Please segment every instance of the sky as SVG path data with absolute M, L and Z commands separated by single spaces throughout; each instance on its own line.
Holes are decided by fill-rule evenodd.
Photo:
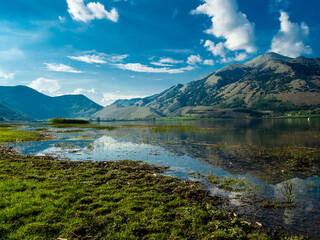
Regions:
M 64 94 L 83 94 L 99 104 L 106 106 L 118 99 L 125 99 L 148 96 L 159 93 L 179 83 L 185 84 L 231 63 L 243 63 L 259 55 L 271 51 L 290 57 L 320 57 L 320 19 L 319 14 L 320 0 L 53 0 L 0 0 L 0 86 L 26 85 L 50 96 L 58 96 Z

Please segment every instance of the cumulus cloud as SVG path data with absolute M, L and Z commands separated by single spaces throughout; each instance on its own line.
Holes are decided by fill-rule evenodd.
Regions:
M 253 23 L 249 22 L 246 15 L 239 11 L 238 6 L 236 0 L 203 0 L 206 2 L 190 13 L 195 14 L 205 14 L 211 17 L 212 25 L 210 29 L 206 30 L 206 33 L 213 35 L 217 38 L 222 38 L 226 41 L 222 43 L 224 47 L 232 51 L 243 50 L 248 53 L 252 53 L 256 52 L 255 42 L 254 25 Z
M 290 21 L 288 13 L 284 12 L 285 11 L 280 11 L 280 29 L 278 33 L 273 38 L 270 51 L 274 52 L 290 57 L 297 57 L 303 54 L 311 54 L 312 50 L 310 46 L 305 45 L 304 41 L 308 38 L 309 34 L 309 28 L 303 21 L 301 24 L 295 23 Z
M 223 43 L 221 42 L 217 44 L 216 44 L 210 40 L 207 40 L 204 45 L 204 47 L 206 47 L 208 51 L 209 51 L 215 56 L 219 56 L 224 58 L 226 55 L 226 50 Z
M 238 53 L 234 56 L 236 57 L 228 57 L 222 58 L 221 62 L 223 63 L 238 62 L 244 61 L 244 60 L 248 59 L 248 55 L 245 53 Z
M 199 54 L 197 55 L 193 55 L 189 56 L 187 60 L 187 64 L 192 65 L 194 65 L 201 64 L 203 61 Z
M 7 73 L 0 70 L 0 80 L 1 78 L 4 79 L 9 80 L 14 79 L 15 74 L 13 73 Z
M 187 66 L 187 67 L 171 69 L 167 67 L 159 68 L 150 67 L 139 63 L 129 63 L 127 64 L 114 64 L 114 66 L 118 68 L 123 70 L 127 70 L 135 72 L 148 73 L 166 73 L 173 74 L 184 73 L 185 71 L 189 71 L 194 69 L 194 67 L 192 66 Z
M 214 61 L 211 59 L 207 59 L 203 61 L 203 65 L 207 65 L 212 66 L 214 65 Z
M 109 11 L 105 10 L 105 6 L 102 4 L 98 2 L 91 2 L 86 5 L 84 4 L 84 0 L 67 0 L 68 7 L 68 11 L 73 19 L 77 21 L 88 22 L 95 19 L 107 19 L 114 22 L 118 22 L 119 15 L 116 9 L 114 8 L 113 8 Z
M 105 64 L 109 62 L 110 63 L 116 63 L 121 62 L 130 55 L 119 55 L 115 54 L 109 55 L 102 53 L 95 53 L 93 54 L 88 54 L 80 56 L 68 56 L 70 59 L 78 61 L 83 62 L 90 64 Z
M 31 82 L 31 84 L 29 85 L 28 86 L 40 92 L 45 93 L 51 95 L 55 95 L 55 94 L 61 87 L 58 81 L 44 78 L 39 78 Z
M 79 71 L 69 66 L 62 64 L 57 64 L 47 63 L 43 63 L 47 66 L 45 67 L 50 71 L 62 72 L 75 73 L 84 73 L 81 71 Z

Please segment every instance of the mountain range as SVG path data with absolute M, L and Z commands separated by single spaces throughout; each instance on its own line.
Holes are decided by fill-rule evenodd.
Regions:
M 184 85 L 178 84 L 158 94 L 144 98 L 126 99 L 118 100 L 104 108 L 82 95 L 67 95 L 52 97 L 43 94 L 31 88 L 24 86 L 0 86 L 0 121 L 9 121 L 46 120 L 54 117 L 69 118 L 99 118 L 103 120 L 123 120 L 152 119 L 162 117 L 221 117 L 225 118 L 236 117 L 256 117 L 278 115 L 301 112 L 320 114 L 320 58 L 307 58 L 303 57 L 291 58 L 270 52 L 257 57 L 245 64 L 231 64 L 221 69 L 208 74 Z
M 89 118 L 92 114 L 104 108 L 82 95 L 67 95 L 52 97 L 43 94 L 31 88 L 24 86 L 0 86 L 0 121 L 10 121 L 17 120 L 15 121 L 34 120 L 46 120 L 54 117 L 69 118 Z
M 217 71 L 208 74 L 185 85 L 179 84 L 172 87 L 160 93 L 149 97 L 126 100 L 118 100 L 111 105 L 92 115 L 103 120 L 116 119 L 137 119 L 141 118 L 148 119 L 160 117 L 173 117 L 182 116 L 193 117 L 244 117 L 270 115 L 280 115 L 286 113 L 295 112 L 320 113 L 320 58 L 307 58 L 303 57 L 291 58 L 270 52 L 263 55 L 259 56 L 248 62 L 243 64 L 231 64 Z

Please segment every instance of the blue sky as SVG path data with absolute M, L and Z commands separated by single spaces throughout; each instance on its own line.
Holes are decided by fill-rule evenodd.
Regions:
M 0 86 L 27 85 L 46 94 L 53 96 L 64 94 L 83 94 L 100 104 L 105 106 L 120 98 L 143 97 L 158 93 L 178 83 L 184 84 L 231 63 L 244 62 L 269 51 L 274 51 L 286 56 L 295 57 L 299 56 L 320 57 L 320 20 L 319 15 L 320 1 L 314 0 L 103 0 L 0 0 Z

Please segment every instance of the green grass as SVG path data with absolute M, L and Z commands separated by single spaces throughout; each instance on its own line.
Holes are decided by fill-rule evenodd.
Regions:
M 208 129 L 203 129 L 199 127 L 195 126 L 183 125 L 122 125 L 119 127 L 130 128 L 147 128 L 151 130 L 149 131 L 163 133 L 174 132 L 178 132 L 182 133 L 191 132 L 208 131 Z
M 50 118 L 50 122 L 53 124 L 88 124 L 89 122 L 88 120 L 74 119 L 57 118 L 52 118 L 51 120 Z
M 8 142 L 23 141 L 34 141 L 43 140 L 47 138 L 43 135 L 37 132 L 29 131 L 16 131 L 13 127 L 5 126 L 0 126 L 0 143 Z
M 245 179 L 228 177 L 229 178 L 220 178 L 212 174 L 209 174 L 206 178 L 209 182 L 213 184 L 217 187 L 224 190 L 236 192 L 249 191 L 254 191 L 252 190 L 257 188 L 259 187 L 253 184 L 249 181 Z
M 186 183 L 172 177 L 162 176 L 154 173 L 161 171 L 163 168 L 128 161 L 114 162 L 83 162 L 59 161 L 52 158 L 19 156 L 10 149 L 0 148 L 0 233 L 1 239 L 55 239 L 59 238 L 74 239 L 271 239 L 264 234 L 259 232 L 239 217 L 235 217 L 231 212 L 219 210 L 220 198 L 209 196 L 208 192 L 200 189 L 196 183 Z
M 75 128 L 88 129 L 105 130 L 111 131 L 116 129 L 119 127 L 113 126 L 106 126 L 95 124 L 74 124 L 68 123 L 70 124 L 64 123 L 66 124 L 42 124 L 40 125 L 48 126 L 56 128 L 59 128 L 66 129 L 64 128 L 71 129 L 73 130 L 67 130 L 68 132 L 72 131 L 76 132 L 78 130 L 72 129 Z
M 236 163 L 240 166 L 250 166 L 250 168 L 264 169 L 267 175 L 271 175 L 274 177 L 278 176 L 280 180 L 282 174 L 282 170 L 283 170 L 289 173 L 302 174 L 307 177 L 317 175 L 320 173 L 320 147 L 306 147 L 302 145 L 290 145 L 266 147 L 254 145 L 247 145 L 243 144 L 237 145 L 229 145 L 225 143 L 220 143 L 216 145 L 212 145 L 213 148 L 218 149 L 223 156 L 230 158 L 236 157 L 237 161 L 233 162 L 234 166 Z

